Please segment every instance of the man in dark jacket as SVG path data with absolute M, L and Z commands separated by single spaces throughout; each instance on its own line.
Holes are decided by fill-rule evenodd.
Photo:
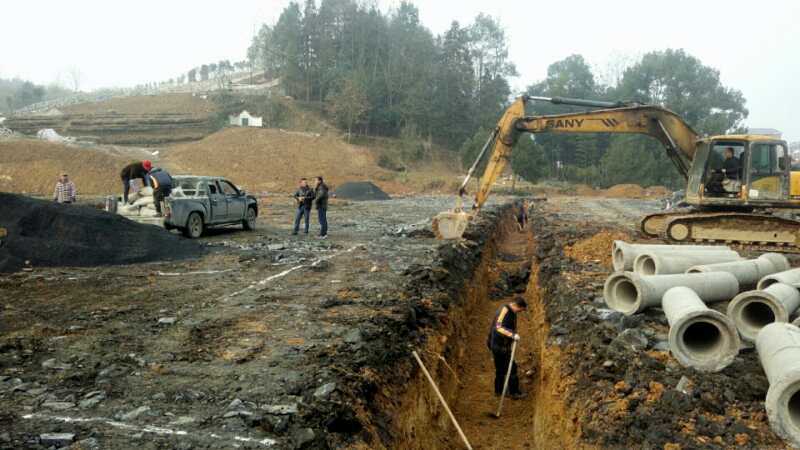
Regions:
M 131 181 L 137 179 L 141 179 L 145 186 L 150 186 L 148 177 L 147 176 L 148 172 L 152 169 L 152 164 L 150 160 L 143 160 L 145 161 L 131 163 L 123 168 L 120 174 L 123 185 L 123 202 L 127 204 Z
M 318 213 L 318 220 L 320 227 L 320 239 L 326 239 L 327 237 L 328 223 L 327 222 L 328 192 L 328 186 L 325 184 L 322 176 L 317 176 L 316 180 L 314 192 L 316 206 Z
M 297 235 L 299 230 L 300 221 L 303 216 L 305 219 L 305 226 L 304 230 L 305 234 L 308 234 L 310 217 L 310 212 L 314 198 L 314 192 L 308 185 L 306 178 L 301 178 L 300 181 L 298 190 L 293 195 L 297 205 L 294 224 L 293 235 Z
M 171 194 L 173 183 L 171 175 L 163 169 L 157 168 L 150 171 L 148 175 L 149 181 L 154 190 L 153 195 L 157 214 L 160 218 L 162 215 L 161 202 Z
M 509 396 L 513 399 L 524 398 L 524 394 L 520 389 L 516 363 L 511 360 L 511 350 L 512 342 L 519 341 L 519 336 L 516 331 L 517 327 L 517 314 L 526 311 L 527 303 L 521 296 L 511 303 L 501 306 L 496 312 L 490 328 L 487 340 L 487 345 L 492 352 L 495 368 L 494 390 L 497 396 L 502 394 L 506 375 L 510 364 L 512 364 L 508 388 Z

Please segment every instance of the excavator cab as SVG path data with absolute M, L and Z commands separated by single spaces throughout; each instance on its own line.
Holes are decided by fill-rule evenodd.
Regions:
M 741 198 L 741 187 L 744 180 L 745 142 L 739 141 L 713 141 L 710 146 L 703 179 L 704 197 Z
M 690 175 L 689 188 L 695 192 L 702 192 L 701 198 L 691 203 L 710 205 L 734 205 L 754 207 L 774 207 L 779 202 L 784 202 L 790 198 L 791 162 L 785 142 L 763 136 L 744 135 L 740 136 L 722 136 L 711 138 L 699 144 L 696 161 L 700 162 L 705 157 L 705 165 L 699 183 L 694 183 Z

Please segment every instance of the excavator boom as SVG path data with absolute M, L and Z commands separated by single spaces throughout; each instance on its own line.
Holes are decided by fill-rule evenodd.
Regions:
M 698 134 L 676 114 L 662 107 L 616 102 L 608 102 L 573 99 L 522 96 L 515 100 L 503 114 L 482 151 L 469 171 L 458 194 L 463 196 L 466 187 L 480 161 L 487 150 L 491 148 L 491 155 L 481 180 L 472 209 L 476 213 L 485 203 L 492 187 L 508 162 L 513 148 L 522 133 L 624 133 L 649 135 L 660 141 L 665 147 L 667 154 L 684 177 L 688 178 L 689 167 L 694 156 Z M 434 230 L 439 237 L 447 239 L 460 237 L 471 215 L 458 208 L 453 212 L 443 213 L 434 218 Z M 547 101 L 554 104 L 605 108 L 597 110 L 553 115 L 525 116 L 525 106 L 528 101 Z

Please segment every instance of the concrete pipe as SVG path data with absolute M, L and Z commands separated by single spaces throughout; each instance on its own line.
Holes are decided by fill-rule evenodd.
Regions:
M 670 351 L 681 365 L 705 372 L 718 372 L 731 364 L 738 353 L 740 344 L 739 337 L 733 322 L 725 315 L 706 306 L 694 290 L 687 287 L 680 286 L 671 288 L 664 293 L 662 306 L 670 326 L 669 337 Z
M 778 282 L 793 285 L 800 284 L 800 268 L 796 268 L 776 273 L 763 277 L 758 283 L 757 288 L 761 290 L 765 289 L 770 285 Z
M 794 447 L 800 447 L 800 328 L 790 324 L 777 322 L 765 326 L 759 333 L 756 340 L 756 347 L 761 364 L 766 374 L 769 384 L 765 405 L 770 425 L 773 431 L 786 440 Z
M 650 244 L 631 244 L 623 241 L 615 240 L 612 244 L 612 259 L 614 270 L 619 272 L 632 270 L 635 258 L 640 254 L 646 251 L 658 252 L 667 251 L 687 252 L 717 250 L 730 250 L 728 246 L 700 245 L 672 245 Z
M 787 258 L 783 255 L 776 253 L 765 253 L 755 259 L 740 261 L 711 264 L 699 265 L 694 266 L 688 269 L 686 273 L 713 272 L 727 272 L 733 274 L 739 282 L 741 289 L 751 289 L 755 288 L 759 280 L 768 275 L 788 270 L 790 267 Z
M 760 330 L 765 326 L 774 322 L 788 322 L 790 316 L 800 305 L 800 293 L 795 287 L 782 283 L 775 283 L 762 290 L 755 290 L 744 292 L 735 297 L 728 305 L 727 314 L 733 321 L 742 338 L 747 341 L 754 342 Z
M 739 291 L 739 286 L 735 277 L 731 273 L 720 272 L 642 276 L 632 272 L 614 273 L 607 278 L 604 288 L 604 297 L 609 308 L 630 315 L 640 312 L 647 308 L 660 305 L 664 293 L 672 287 L 681 286 L 693 289 L 703 300 L 710 302 L 728 300 L 736 296 Z
M 706 251 L 686 252 L 680 253 L 670 252 L 658 253 L 647 251 L 637 256 L 634 262 L 634 272 L 642 275 L 675 274 L 683 273 L 693 266 L 698 265 L 741 261 L 742 259 L 739 254 L 733 251 Z

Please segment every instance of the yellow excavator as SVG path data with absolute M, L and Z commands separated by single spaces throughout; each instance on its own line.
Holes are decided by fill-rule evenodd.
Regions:
M 740 135 L 700 136 L 678 115 L 662 107 L 635 103 L 597 101 L 576 99 L 523 96 L 515 100 L 502 116 L 464 180 L 459 191 L 459 205 L 455 210 L 441 213 L 434 218 L 433 229 L 437 236 L 444 239 L 459 238 L 469 222 L 485 203 L 492 187 L 508 162 L 514 145 L 523 133 L 627 133 L 648 135 L 661 142 L 674 165 L 687 181 L 685 201 L 690 206 L 689 210 L 656 213 L 645 216 L 639 226 L 644 234 L 677 242 L 703 241 L 747 245 L 775 251 L 800 252 L 800 222 L 784 216 L 800 210 L 800 172 L 791 172 L 791 160 L 786 142 L 770 135 Z M 530 100 L 598 109 L 556 115 L 526 116 L 525 107 Z M 491 147 L 491 153 L 471 209 L 466 211 L 460 207 L 466 187 L 482 159 Z

